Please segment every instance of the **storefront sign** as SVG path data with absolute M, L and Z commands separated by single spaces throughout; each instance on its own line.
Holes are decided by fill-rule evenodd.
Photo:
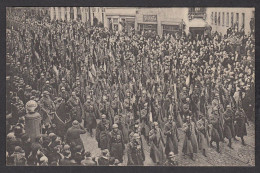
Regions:
M 157 22 L 157 15 L 143 15 L 143 21 L 146 22 Z

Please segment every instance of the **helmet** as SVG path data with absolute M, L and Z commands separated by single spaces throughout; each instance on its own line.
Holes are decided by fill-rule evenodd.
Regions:
M 175 154 L 172 152 L 169 153 L 169 158 L 171 158 L 175 157 Z
M 113 124 L 112 127 L 113 129 L 118 128 L 118 125 L 117 124 Z

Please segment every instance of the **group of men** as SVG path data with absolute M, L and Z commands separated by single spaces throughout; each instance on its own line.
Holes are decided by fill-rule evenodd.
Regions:
M 82 165 L 83 160 L 89 160 L 92 164 L 97 164 L 91 157 L 89 152 L 85 152 L 83 142 L 79 135 L 89 132 L 91 137 L 95 137 L 102 152 L 98 165 L 105 165 L 122 164 L 127 154 L 127 165 L 145 165 L 144 142 L 150 146 L 150 156 L 153 162 L 158 165 L 179 165 L 175 157 L 180 154 L 179 142 L 183 142 L 182 153 L 194 160 L 194 153 L 201 152 L 207 158 L 207 150 L 215 141 L 217 153 L 221 151 L 218 144 L 228 138 L 228 147 L 232 148 L 232 141 L 240 137 L 242 144 L 246 146 L 244 138 L 247 134 L 246 126 L 248 119 L 254 122 L 254 89 L 255 81 L 254 72 L 255 50 L 254 35 L 242 33 L 231 29 L 228 34 L 223 36 L 216 32 L 206 36 L 200 35 L 195 37 L 190 34 L 166 34 L 159 36 L 150 31 L 133 32 L 129 33 L 114 31 L 99 27 L 88 27 L 79 21 L 55 21 L 49 22 L 44 18 L 39 22 L 35 17 L 19 12 L 13 12 L 8 15 L 9 26 L 7 34 L 7 72 L 6 83 L 7 137 L 10 143 L 7 152 L 9 163 L 18 165 L 17 152 L 25 152 L 25 159 L 29 165 L 62 165 L 75 164 Z M 34 110 L 42 116 L 42 136 L 37 137 L 31 145 L 28 134 L 24 134 L 24 117 L 26 113 L 26 103 L 33 100 L 39 106 Z M 184 141 L 180 141 L 179 132 L 184 133 Z M 239 40 L 239 44 L 232 42 L 232 38 Z

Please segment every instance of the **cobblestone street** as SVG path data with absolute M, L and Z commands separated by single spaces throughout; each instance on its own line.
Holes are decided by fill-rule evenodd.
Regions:
M 195 161 L 193 161 L 187 157 L 183 156 L 182 149 L 184 134 L 179 128 L 178 131 L 180 136 L 179 149 L 179 153 L 178 157 L 179 166 L 255 166 L 255 140 L 254 129 L 255 127 L 253 123 L 249 123 L 249 126 L 247 126 L 247 130 L 248 134 L 245 138 L 246 146 L 242 146 L 240 138 L 236 141 L 232 140 L 232 145 L 233 149 L 230 149 L 227 145 L 227 139 L 225 143 L 220 143 L 220 147 L 221 153 L 217 153 L 213 142 L 213 148 L 209 147 L 207 151 L 207 157 L 204 157 L 200 150 L 195 157 Z M 94 137 L 92 137 L 87 133 L 81 136 L 86 150 L 91 152 L 93 157 L 99 157 L 101 154 L 101 150 L 97 146 L 97 142 Z M 144 166 L 156 166 L 153 162 L 150 157 L 150 148 L 142 136 L 144 147 L 145 157 Z M 126 149 L 125 151 L 123 165 L 127 165 L 127 160 Z M 95 130 L 94 133 L 95 135 Z

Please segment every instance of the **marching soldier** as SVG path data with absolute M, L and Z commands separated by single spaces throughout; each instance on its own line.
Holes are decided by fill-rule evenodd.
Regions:
M 40 100 L 39 106 L 40 108 L 40 113 L 42 117 L 44 131 L 47 132 L 48 128 L 50 128 L 51 122 L 52 124 L 51 120 L 53 119 L 53 112 L 54 114 L 56 107 L 55 109 L 55 105 L 50 96 L 50 93 L 47 91 L 42 92 L 43 96 Z
M 192 120 L 191 122 L 191 117 L 187 116 L 186 124 L 185 122 L 183 125 L 183 130 L 185 134 L 183 145 L 183 147 L 182 151 L 184 155 L 189 155 L 189 156 L 193 161 L 194 159 L 194 153 L 197 153 L 198 148 L 198 144 L 196 134 L 196 129 L 195 124 Z
M 198 135 L 198 146 L 200 150 L 202 150 L 203 155 L 206 157 L 207 157 L 207 151 L 206 153 L 208 146 L 209 142 L 208 129 L 209 131 L 208 125 L 208 121 L 206 120 L 204 115 L 200 114 L 199 117 L 199 119 L 196 124 L 197 125 Z
M 96 133 L 96 139 L 98 143 L 98 147 L 102 149 L 100 150 L 109 149 L 109 133 L 111 129 L 110 123 L 109 120 L 106 119 L 106 115 L 104 113 L 101 117 L 101 121 L 97 124 Z
M 74 117 L 75 119 L 73 120 L 77 120 L 80 124 L 82 121 L 82 117 L 84 117 L 84 113 L 82 104 L 79 98 L 77 97 L 75 92 L 72 92 L 71 96 L 67 102 L 68 108 L 72 111 L 70 112 L 74 112 L 76 117 Z
M 136 165 L 134 166 L 140 165 L 144 165 L 145 156 L 144 153 L 142 142 L 140 135 L 138 133 L 134 133 L 132 137 L 130 142 L 129 142 L 127 150 L 128 160 L 127 165 Z
M 171 116 L 168 117 L 168 122 L 165 124 L 164 129 L 164 133 L 166 136 L 166 142 L 165 153 L 167 156 L 170 152 L 174 152 L 174 154 L 178 154 L 178 147 L 179 137 L 176 123 L 173 121 L 173 117 Z
M 123 155 L 125 147 L 123 139 L 123 135 L 121 131 L 118 129 L 118 125 L 117 124 L 113 124 L 112 129 L 112 130 L 109 134 L 109 149 L 111 157 L 115 157 L 114 158 L 119 160 L 122 164 L 123 160 Z
M 164 141 L 162 132 L 160 128 L 159 127 L 157 122 L 154 122 L 152 125 L 152 129 L 149 133 L 150 146 L 150 157 L 152 158 L 153 162 L 159 165 L 163 164 L 165 161 L 165 156 L 164 149 L 165 143 Z
M 91 137 L 93 136 L 92 128 L 93 129 L 95 129 L 97 125 L 96 118 L 97 111 L 94 108 L 94 106 L 92 102 L 91 103 L 91 99 L 90 96 L 87 96 L 87 100 L 85 104 L 84 105 L 84 109 L 85 113 L 84 118 L 84 128 L 85 126 L 90 133 Z

